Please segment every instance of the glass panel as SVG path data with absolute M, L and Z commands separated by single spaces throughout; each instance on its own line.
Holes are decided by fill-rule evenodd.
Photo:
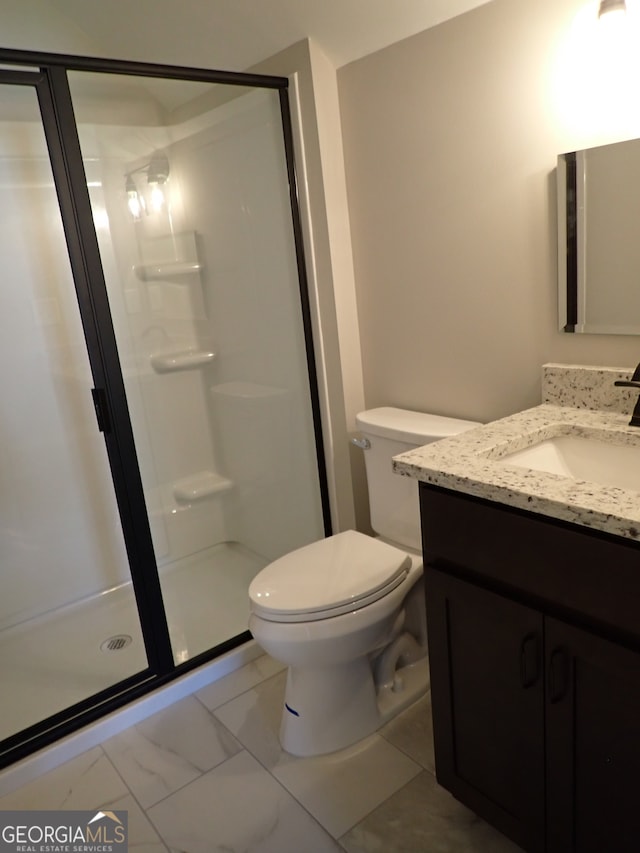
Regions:
M 317 464 L 278 92 L 194 82 L 135 78 L 72 72 L 70 82 L 125 382 L 175 658 L 180 663 L 247 630 L 248 583 L 266 563 L 324 535 Z
M 0 676 L 2 687 L 0 738 L 7 737 L 144 669 L 147 664 L 104 443 L 98 430 L 90 392 L 92 382 L 57 199 L 35 92 L 30 88 L 4 86 L 0 88 L 0 251 L 4 278 L 0 291 L 0 381 L 3 391 L 0 419 Z M 118 651 L 103 650 L 111 637 L 127 635 Z
M 34 67 L 17 64 L 0 63 L 0 71 L 9 71 L 28 72 L 36 74 L 40 74 L 40 70 L 38 67 Z

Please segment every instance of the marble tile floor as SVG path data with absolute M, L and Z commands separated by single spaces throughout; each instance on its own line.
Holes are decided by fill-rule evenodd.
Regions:
M 451 797 L 435 782 L 429 694 L 376 733 L 348 750 L 317 758 L 297 759 L 281 751 L 277 735 L 286 672 L 266 655 L 124 731 L 0 799 L 0 809 L 126 809 L 129 817 L 129 850 L 144 853 L 183 851 L 187 853 L 312 853 L 518 853 L 519 849 Z

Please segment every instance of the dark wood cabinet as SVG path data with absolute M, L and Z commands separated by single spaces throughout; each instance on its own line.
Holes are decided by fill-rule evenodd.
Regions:
M 545 629 L 548 661 L 558 661 L 561 671 L 556 693 L 550 688 L 545 715 L 547 750 L 547 835 L 549 851 L 577 851 L 581 853 L 637 853 L 640 846 L 640 654 L 551 618 L 545 618 Z
M 436 764 L 438 781 L 459 799 L 521 845 L 537 851 L 544 849 L 544 686 L 542 671 L 543 620 L 539 612 L 427 566 L 426 586 Z
M 528 851 L 555 853 L 626 853 L 640 849 L 640 551 L 636 543 L 623 543 L 501 506 L 421 485 L 433 717 L 437 780 L 461 801 Z M 615 585 L 620 573 L 626 593 L 630 592 L 632 566 L 638 575 L 633 608 L 637 615 L 632 623 L 627 600 L 620 602 L 621 621 L 615 618 Z M 567 572 L 574 581 L 578 567 L 583 567 L 582 582 L 573 593 L 562 574 Z

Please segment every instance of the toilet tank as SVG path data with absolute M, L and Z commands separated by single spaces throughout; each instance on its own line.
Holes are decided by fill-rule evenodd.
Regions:
M 379 535 L 402 547 L 421 552 L 421 537 L 417 480 L 395 474 L 392 469 L 392 457 L 399 454 L 448 436 L 454 435 L 479 426 L 477 422 L 464 420 L 388 407 L 381 407 L 362 412 L 356 416 L 356 425 L 370 445 L 364 451 L 370 509 L 370 519 L 373 530 Z

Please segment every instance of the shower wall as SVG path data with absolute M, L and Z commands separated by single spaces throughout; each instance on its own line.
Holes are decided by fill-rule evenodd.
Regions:
M 214 442 L 226 474 L 235 485 L 227 496 L 229 535 L 266 559 L 271 559 L 322 536 L 318 488 L 310 488 L 318 479 L 308 385 L 295 253 L 291 230 L 287 175 L 281 146 L 282 129 L 278 102 L 273 92 L 252 92 L 217 108 L 207 129 L 185 136 L 170 149 L 182 190 L 182 208 L 186 222 L 197 223 L 203 250 L 204 299 L 211 323 L 211 339 L 217 355 L 207 376 L 206 396 Z
M 128 217 L 122 191 L 123 174 L 130 165 L 102 156 L 101 161 L 108 172 L 103 171 L 108 228 L 98 229 L 99 243 L 109 294 L 131 419 L 135 430 L 138 459 L 145 486 L 145 495 L 156 557 L 160 567 L 226 539 L 223 495 L 232 485 L 219 474 L 220 467 L 207 425 L 208 413 L 203 382 L 215 356 L 202 296 L 202 280 L 195 234 L 178 229 L 166 211 L 137 223 Z M 192 369 L 180 365 L 179 357 L 201 353 L 203 362 Z
M 104 112 L 94 140 L 83 143 L 86 150 L 97 142 L 109 227 L 98 231 L 107 281 L 158 562 L 161 568 L 224 541 L 241 543 L 264 562 L 324 535 L 298 280 L 278 95 L 272 91 L 241 91 L 231 98 L 208 107 L 204 98 L 182 121 L 166 116 L 144 125 L 106 123 Z M 135 221 L 124 214 L 123 177 L 156 151 L 161 151 L 170 164 L 170 177 L 165 186 L 166 206 Z M 81 140 L 94 133 L 80 122 Z

